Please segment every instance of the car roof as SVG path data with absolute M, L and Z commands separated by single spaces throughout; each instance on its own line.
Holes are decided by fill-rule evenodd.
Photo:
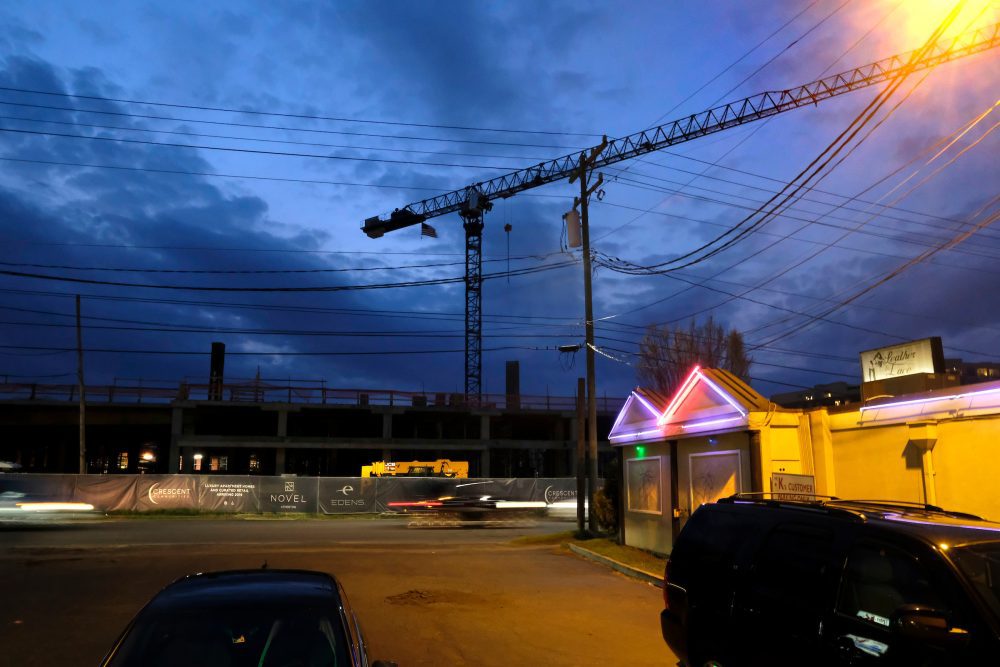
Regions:
M 886 500 L 844 500 L 832 497 L 817 497 L 809 499 L 793 500 L 768 498 L 766 494 L 739 494 L 718 500 L 719 504 L 737 507 L 782 509 L 813 514 L 820 511 L 832 517 L 874 525 L 934 543 L 961 546 L 994 542 L 1000 542 L 1000 523 L 989 521 L 972 514 L 948 510 L 934 505 Z
M 916 511 L 906 512 L 884 512 L 878 516 L 874 517 L 874 521 L 896 530 L 929 540 L 937 544 L 945 544 L 949 546 L 961 546 L 991 542 L 1000 542 L 1000 523 L 977 519 L 964 518 Z
M 342 604 L 336 579 L 328 573 L 303 570 L 280 570 L 258 569 L 254 570 L 235 570 L 192 574 L 179 579 L 162 590 L 149 605 L 152 610 L 159 611 L 211 606 L 229 606 L 262 604 L 275 605 L 320 604 Z

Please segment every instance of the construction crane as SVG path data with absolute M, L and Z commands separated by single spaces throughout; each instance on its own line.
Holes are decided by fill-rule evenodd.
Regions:
M 493 208 L 492 200 L 508 198 L 520 192 L 551 183 L 580 176 L 584 166 L 592 170 L 680 144 L 698 138 L 887 81 L 901 74 L 929 69 L 946 62 L 985 51 L 1000 46 L 1000 27 L 1000 23 L 939 40 L 920 58 L 911 63 L 915 51 L 897 55 L 790 89 L 764 92 L 610 141 L 606 137 L 601 145 L 580 153 L 574 153 L 398 208 L 386 217 L 375 216 L 365 220 L 361 230 L 371 238 L 378 238 L 389 232 L 419 224 L 429 219 L 457 211 L 462 218 L 466 234 L 465 397 L 471 403 L 478 403 L 481 395 L 482 352 L 482 236 L 484 214 Z

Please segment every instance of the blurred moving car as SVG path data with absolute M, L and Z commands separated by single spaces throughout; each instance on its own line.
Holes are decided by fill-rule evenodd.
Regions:
M 912 667 L 1000 663 L 1000 524 L 930 505 L 886 501 L 804 500 L 765 499 L 765 494 L 743 494 L 699 507 L 679 534 L 665 569 L 661 635 L 683 664 L 691 667 L 745 665 L 887 665 Z
M 101 667 L 202 667 L 395 667 L 395 663 L 382 661 L 369 662 L 366 643 L 355 615 L 339 582 L 329 574 L 311 571 L 262 569 L 193 574 L 180 579 L 161 590 L 132 620 L 103 661 Z
M 31 492 L 22 475 L 0 475 L 0 523 L 11 521 L 24 522 L 59 521 L 71 518 L 83 517 L 88 518 L 95 515 L 94 506 L 88 503 L 72 501 L 53 494 L 45 495 Z M 0 472 L 4 472 L 2 467 Z

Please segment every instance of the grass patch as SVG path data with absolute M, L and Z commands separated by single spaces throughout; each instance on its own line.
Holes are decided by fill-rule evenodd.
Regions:
M 618 544 L 608 539 L 600 538 L 585 541 L 573 540 L 575 544 L 585 549 L 625 564 L 629 566 L 661 577 L 666 563 L 666 558 L 638 548 Z
M 575 530 L 556 533 L 524 536 L 511 540 L 510 544 L 517 546 L 550 545 L 561 545 L 563 549 L 568 550 L 568 544 L 573 544 L 590 551 L 615 560 L 629 566 L 655 575 L 662 576 L 666 561 L 666 557 L 659 556 L 639 548 L 617 544 L 611 539 L 599 537 L 578 538 Z
M 175 509 L 171 510 L 157 510 L 142 512 L 131 510 L 125 510 L 109 511 L 104 514 L 109 518 L 118 519 L 154 520 L 175 519 L 200 519 L 204 518 L 219 519 L 232 519 L 243 518 L 245 515 L 228 512 L 204 512 L 187 509 Z
M 511 540 L 511 544 L 518 545 L 554 545 L 568 542 L 574 540 L 574 531 L 565 531 L 567 532 L 540 534 L 542 535 L 528 535 L 519 537 Z

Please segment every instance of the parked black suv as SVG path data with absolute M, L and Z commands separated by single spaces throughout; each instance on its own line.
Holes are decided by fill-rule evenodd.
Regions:
M 1000 665 L 1000 525 L 969 514 L 947 511 L 935 506 L 883 501 L 812 500 L 792 501 L 770 499 L 764 494 L 737 495 L 699 508 L 681 531 L 666 566 L 661 628 L 664 639 L 684 665 L 766 666 L 886 665 L 916 667 L 955 665 Z

